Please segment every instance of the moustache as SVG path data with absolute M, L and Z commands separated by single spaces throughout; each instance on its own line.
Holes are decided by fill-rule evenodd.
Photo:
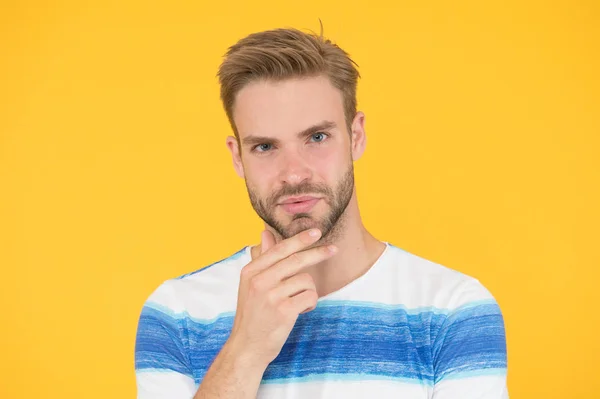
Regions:
M 326 201 L 331 195 L 331 190 L 327 187 L 318 186 L 312 185 L 306 185 L 302 186 L 294 186 L 296 187 L 287 186 L 277 192 L 272 194 L 269 198 L 268 202 L 270 205 L 279 203 L 282 197 L 321 194 Z

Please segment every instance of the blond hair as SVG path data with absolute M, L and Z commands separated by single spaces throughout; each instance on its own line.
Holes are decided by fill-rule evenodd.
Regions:
M 312 77 L 322 75 L 326 76 L 334 87 L 338 89 L 342 94 L 345 117 L 349 132 L 356 112 L 356 91 L 357 81 L 360 76 L 356 64 L 345 51 L 330 41 L 324 38 L 321 26 L 321 34 L 305 33 L 293 28 L 271 30 L 254 33 L 240 40 L 228 50 L 218 72 L 221 100 L 235 135 L 240 140 L 233 118 L 233 110 L 237 93 L 249 83 L 260 80 L 280 81 L 292 78 Z

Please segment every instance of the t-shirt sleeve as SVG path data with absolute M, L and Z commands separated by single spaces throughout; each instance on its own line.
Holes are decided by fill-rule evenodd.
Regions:
M 182 317 L 171 308 L 165 299 L 168 295 L 168 288 L 162 284 L 150 297 L 145 303 L 142 309 L 138 324 L 135 347 L 135 368 L 138 399 L 186 399 L 193 398 L 197 390 L 188 355 L 182 322 Z
M 436 336 L 433 348 L 434 374 L 434 399 L 509 399 L 506 381 L 507 371 L 507 356 L 504 320 L 499 306 L 487 289 L 473 278 L 465 283 L 456 296 L 455 305 L 446 318 Z

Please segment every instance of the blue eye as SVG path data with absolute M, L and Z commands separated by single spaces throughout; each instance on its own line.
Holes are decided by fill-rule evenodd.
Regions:
M 260 152 L 265 152 L 272 148 L 270 147 L 273 145 L 266 143 L 262 143 L 264 144 L 260 144 L 254 147 L 253 150 Z
M 315 142 L 321 142 L 325 140 L 328 135 L 326 133 L 320 132 L 312 135 L 311 138 L 315 140 Z

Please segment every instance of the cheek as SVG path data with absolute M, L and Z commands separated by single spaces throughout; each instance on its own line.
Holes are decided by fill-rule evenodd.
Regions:
M 341 148 L 330 146 L 332 147 L 323 147 L 311 152 L 311 165 L 314 165 L 314 169 L 318 175 L 320 175 L 324 177 L 326 181 L 330 182 L 338 177 L 341 170 L 346 170 L 351 158 L 349 153 L 344 152 Z
M 255 161 L 246 164 L 245 171 L 246 180 L 253 189 L 262 195 L 268 192 L 270 186 L 276 179 L 276 169 L 272 163 L 262 160 Z

